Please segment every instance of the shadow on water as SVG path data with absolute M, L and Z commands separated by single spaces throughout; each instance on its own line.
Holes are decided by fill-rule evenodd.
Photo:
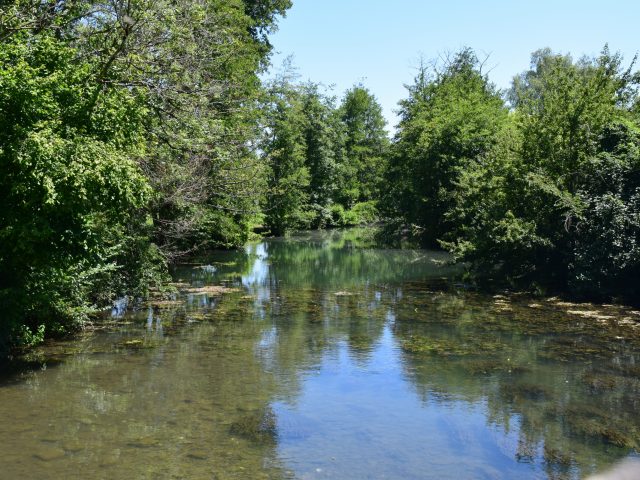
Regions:
M 347 231 L 315 232 L 250 244 L 243 251 L 215 253 L 201 265 L 182 266 L 173 273 L 182 295 L 176 300 L 122 315 L 120 307 L 104 328 L 40 349 L 41 358 L 59 362 L 58 367 L 25 371 L 0 387 L 0 416 L 12 419 L 0 433 L 0 462 L 9 478 L 87 478 L 171 478 L 529 478 L 576 479 L 611 466 L 615 461 L 637 455 L 640 439 L 640 337 L 637 330 L 640 313 L 619 307 L 564 304 L 557 300 L 535 302 L 522 296 L 490 297 L 453 288 L 457 270 L 445 254 L 420 250 L 378 250 L 370 231 L 356 229 Z

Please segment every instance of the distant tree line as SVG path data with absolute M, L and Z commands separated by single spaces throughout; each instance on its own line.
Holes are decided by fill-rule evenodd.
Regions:
M 363 85 L 357 85 L 346 92 L 340 105 L 336 106 L 334 98 L 326 94 L 320 86 L 310 82 L 299 84 L 293 82 L 289 68 L 266 86 L 266 99 L 264 107 L 265 120 L 262 150 L 267 169 L 266 176 L 267 185 L 263 207 L 265 224 L 273 234 L 281 234 L 293 229 L 335 227 L 375 222 L 378 218 L 377 201 L 383 192 L 389 144 L 382 109 L 373 95 Z

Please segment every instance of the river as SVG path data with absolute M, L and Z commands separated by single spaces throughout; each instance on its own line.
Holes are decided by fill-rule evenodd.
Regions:
M 202 264 L 181 266 L 172 273 L 181 292 L 175 299 L 127 311 L 120 306 L 93 327 L 69 340 L 47 343 L 27 356 L 28 365 L 0 379 L 0 478 L 7 479 L 467 479 L 576 479 L 607 468 L 623 458 L 637 457 L 640 440 L 640 311 L 614 306 L 573 305 L 556 299 L 536 300 L 521 295 L 497 296 L 472 292 L 456 282 L 457 268 L 448 265 L 446 254 L 421 250 L 377 249 L 368 229 L 309 233 L 251 243 L 242 251 L 215 253 Z

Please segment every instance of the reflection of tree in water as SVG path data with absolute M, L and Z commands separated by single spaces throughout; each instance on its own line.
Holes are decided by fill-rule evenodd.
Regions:
M 200 321 L 190 327 L 185 324 L 175 331 L 170 327 L 185 315 L 182 309 L 161 311 L 159 315 L 173 338 L 171 342 L 156 343 L 153 349 L 140 346 L 137 339 L 152 335 L 144 324 L 128 327 L 85 347 L 87 353 L 73 356 L 54 369 L 34 374 L 27 388 L 0 389 L 0 413 L 3 418 L 15 418 L 16 422 L 2 429 L 0 436 L 5 455 L 15 460 L 3 464 L 7 478 L 78 478 L 78 472 L 100 471 L 100 475 L 111 478 L 214 478 L 245 479 L 249 473 L 251 478 L 288 478 L 279 462 L 276 451 L 277 444 L 270 405 L 277 393 L 277 383 L 253 353 L 265 325 L 244 322 L 245 308 L 241 306 L 242 299 L 230 296 L 220 302 L 222 316 L 203 318 L 194 311 L 186 314 Z
M 478 403 L 486 399 L 489 422 L 508 430 L 516 426 L 520 432 L 515 458 L 523 462 L 543 462 L 549 478 L 574 478 L 577 466 L 607 465 L 614 458 L 624 456 L 639 447 L 640 419 L 636 414 L 640 405 L 640 370 L 635 366 L 640 350 L 640 342 L 626 331 L 627 343 L 619 342 L 625 328 L 593 322 L 575 322 L 556 309 L 540 311 L 518 302 L 492 301 L 471 295 L 454 295 L 407 289 L 397 309 L 394 333 L 401 344 L 407 375 L 424 398 L 462 401 Z
M 308 371 L 319 368 L 326 356 L 337 355 L 342 344 L 346 344 L 351 356 L 355 359 L 365 362 L 384 329 L 386 308 L 381 301 L 375 301 L 375 297 L 361 293 L 344 296 L 311 288 L 297 290 L 289 293 L 284 286 L 274 291 L 267 315 L 273 323 L 273 329 L 268 336 L 267 341 L 260 342 L 258 351 L 268 369 L 276 369 L 282 379 L 300 378 Z M 293 402 L 295 387 L 291 385 L 293 389 L 290 398 Z
M 359 238 L 358 230 L 345 232 L 336 231 L 330 233 L 328 237 L 315 235 L 296 237 L 285 240 L 273 240 L 268 243 L 268 257 L 271 266 L 270 279 L 291 287 L 312 286 L 320 288 L 348 288 L 362 286 L 368 284 L 381 284 L 385 282 L 396 282 L 400 279 L 434 279 L 448 277 L 458 269 L 444 265 L 451 258 L 444 253 L 410 250 L 385 250 L 370 248 L 359 248 L 360 244 L 370 245 Z
M 334 354 L 344 341 L 354 361 L 366 363 L 369 354 L 381 337 L 389 311 L 397 316 L 392 329 L 401 346 L 408 377 L 424 397 L 473 402 L 487 401 L 488 422 L 507 430 L 515 427 L 519 429 L 519 441 L 514 454 L 520 462 L 542 462 L 550 478 L 575 477 L 577 465 L 608 464 L 611 458 L 625 456 L 632 448 L 638 448 L 639 420 L 633 413 L 638 411 L 639 373 L 633 363 L 639 351 L 638 345 L 620 344 L 620 329 L 612 324 L 607 328 L 596 322 L 570 322 L 565 313 L 553 308 L 539 311 L 517 302 L 493 301 L 474 296 L 424 290 L 448 271 L 437 264 L 442 258 L 425 258 L 426 252 L 356 249 L 357 240 L 335 234 L 328 237 L 307 236 L 290 241 L 270 241 L 265 248 L 269 271 L 260 281 L 250 286 L 256 296 L 268 301 L 258 302 L 274 322 L 268 345 L 262 348 L 262 359 L 289 379 L 296 377 L 295 373 L 318 367 L 324 356 Z M 301 387 L 289 384 L 292 402 Z M 397 282 L 404 286 L 400 291 L 390 286 Z
M 201 266 L 176 269 L 176 280 L 196 286 L 225 283 L 238 289 L 223 296 L 191 295 L 184 304 L 142 312 L 133 325 L 87 342 L 85 354 L 74 356 L 46 373 L 35 374 L 28 389 L 0 389 L 0 416 L 19 419 L 0 433 L 8 454 L 21 455 L 33 445 L 33 432 L 43 432 L 41 444 L 73 455 L 62 463 L 19 464 L 11 478 L 22 478 L 27 468 L 37 477 L 39 467 L 50 476 L 73 477 L 73 469 L 100 466 L 112 478 L 152 478 L 169 475 L 190 478 L 285 478 L 289 475 L 278 461 L 279 426 L 274 402 L 296 403 L 303 391 L 305 376 L 322 368 L 327 358 L 345 355 L 359 366 L 366 366 L 387 330 L 392 332 L 407 379 L 424 400 L 485 405 L 487 422 L 504 431 L 518 431 L 518 444 L 504 448 L 519 461 L 540 464 L 550 478 L 575 478 L 581 466 L 607 465 L 639 445 L 640 370 L 638 364 L 640 341 L 614 322 L 603 324 L 591 319 L 572 317 L 549 305 L 530 307 L 525 300 L 490 298 L 447 290 L 451 282 L 440 280 L 453 271 L 437 263 L 445 257 L 421 251 L 391 251 L 355 248 L 367 239 L 357 232 L 316 234 L 250 245 L 245 251 L 223 252 Z M 34 427 L 26 433 L 18 430 L 24 424 Z M 40 384 L 40 374 L 50 379 Z
M 352 229 L 347 231 L 311 232 L 285 239 L 273 239 L 267 242 L 249 245 L 244 252 L 225 253 L 216 258 L 214 275 L 202 269 L 196 271 L 197 278 L 184 276 L 188 280 L 206 283 L 228 281 L 245 288 L 255 299 L 253 315 L 274 320 L 274 331 L 269 337 L 269 350 L 263 344 L 261 349 L 266 361 L 277 364 L 281 368 L 288 364 L 291 371 L 298 370 L 301 365 L 319 365 L 327 352 L 336 351 L 341 340 L 347 343 L 351 355 L 364 361 L 381 335 L 384 327 L 387 308 L 383 306 L 382 295 L 388 295 L 385 283 L 401 279 L 441 281 L 457 269 L 446 265 L 449 255 L 436 252 L 405 250 L 377 250 L 373 248 L 373 234 L 367 229 Z

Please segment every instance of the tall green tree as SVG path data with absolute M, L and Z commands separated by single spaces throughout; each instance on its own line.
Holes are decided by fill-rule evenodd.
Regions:
M 442 69 L 437 66 L 432 69 L 422 66 L 412 86 L 408 87 L 410 97 L 400 103 L 400 121 L 391 154 L 390 176 L 393 180 L 387 205 L 397 204 L 398 212 L 406 221 L 423 229 L 425 242 L 434 245 L 456 229 L 456 225 L 449 221 L 446 214 L 455 204 L 455 184 L 460 174 L 472 160 L 485 153 L 496 143 L 497 135 L 508 116 L 507 110 L 499 93 L 482 71 L 482 65 L 473 51 L 467 48 L 457 53 L 445 63 Z
M 339 189 L 338 200 L 347 208 L 353 207 L 354 203 L 375 200 L 379 198 L 386 170 L 386 161 L 389 142 L 385 128 L 386 122 L 383 116 L 381 107 L 374 96 L 363 85 L 357 85 L 346 92 L 340 107 L 340 114 L 345 130 L 345 153 L 339 169 Z
M 319 84 L 308 83 L 302 86 L 302 103 L 305 116 L 304 130 L 305 156 L 310 175 L 309 196 L 311 210 L 315 211 L 313 227 L 325 227 L 331 220 L 331 206 L 334 202 L 337 188 L 338 167 L 343 154 L 343 135 L 339 117 L 336 111 L 333 98 L 321 92 Z
M 267 189 L 264 209 L 265 221 L 273 234 L 281 235 L 292 229 L 301 229 L 309 226 L 311 219 L 309 214 L 310 182 L 310 175 L 306 160 L 305 115 L 303 105 L 302 93 L 299 87 L 292 83 L 288 71 L 285 71 L 269 85 L 265 116 L 265 129 L 266 135 L 262 150 L 268 166 Z

